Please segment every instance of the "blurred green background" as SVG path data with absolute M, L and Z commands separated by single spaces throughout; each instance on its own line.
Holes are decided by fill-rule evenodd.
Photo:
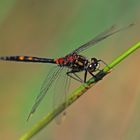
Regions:
M 30 55 L 44 57 L 51 57 L 53 58 L 63 56 L 84 43 L 106 29 L 115 24 L 119 27 L 125 26 L 131 23 L 135 23 L 135 26 L 108 39 L 89 49 L 82 53 L 90 58 L 94 56 L 103 60 L 108 63 L 132 45 L 140 40 L 140 0 L 58 0 L 0 0 L 0 56 L 9 55 Z M 140 77 L 139 73 L 140 69 L 140 54 L 139 56 L 140 50 L 137 51 L 116 67 L 111 74 L 89 91 L 71 106 L 69 107 L 66 120 L 59 126 L 58 126 L 53 122 L 40 132 L 33 140 L 89 140 L 140 140 L 140 108 Z M 36 96 L 40 90 L 40 86 L 48 71 L 51 65 L 43 64 L 33 64 L 0 62 L 0 140 L 14 140 L 19 139 L 20 136 L 51 109 L 51 102 L 53 94 L 53 89 L 45 99 L 29 122 L 25 122 Z

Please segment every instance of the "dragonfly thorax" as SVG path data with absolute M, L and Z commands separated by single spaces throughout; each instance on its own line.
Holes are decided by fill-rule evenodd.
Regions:
M 91 58 L 91 61 L 90 61 L 85 57 L 82 55 L 74 54 L 70 54 L 72 55 L 68 55 L 64 57 L 56 59 L 55 62 L 60 66 L 67 67 L 71 69 L 72 71 L 79 72 L 85 70 L 90 71 L 88 72 L 92 72 L 97 71 L 99 67 L 99 63 L 97 59 L 95 58 Z

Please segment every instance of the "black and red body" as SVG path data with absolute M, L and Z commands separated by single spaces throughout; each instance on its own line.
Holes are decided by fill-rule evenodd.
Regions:
M 115 28 L 115 26 L 113 26 L 105 31 L 98 35 L 94 38 L 88 42 L 82 45 L 67 55 L 66 56 L 54 59 L 50 58 L 44 58 L 29 56 L 8 56 L 0 57 L 0 60 L 8 61 L 25 62 L 45 63 L 49 63 L 57 65 L 61 68 L 53 72 L 50 79 L 45 80 L 45 84 L 44 83 L 39 94 L 36 99 L 28 118 L 33 114 L 40 103 L 55 80 L 58 77 L 59 73 L 63 68 L 63 67 L 67 67 L 68 69 L 67 73 L 66 74 L 70 77 L 78 81 L 82 82 L 86 82 L 87 74 L 88 73 L 94 77 L 95 78 L 97 78 L 94 74 L 95 71 L 100 71 L 99 67 L 100 63 L 98 62 L 103 62 L 107 67 L 107 65 L 103 60 L 99 60 L 95 58 L 91 58 L 89 61 L 85 56 L 81 55 L 79 55 L 79 53 L 88 48 L 111 36 L 116 33 L 125 29 L 132 26 L 134 24 L 131 24 L 127 26 L 128 27 L 117 29 L 119 30 L 114 30 Z M 77 73 L 83 71 L 84 73 L 84 79 L 80 78 Z M 45 85 L 47 86 L 45 88 L 44 85 Z

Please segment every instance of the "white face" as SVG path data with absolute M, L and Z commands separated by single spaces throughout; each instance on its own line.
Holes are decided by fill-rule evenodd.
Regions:
M 98 63 L 96 67 L 96 71 L 99 70 L 100 64 Z

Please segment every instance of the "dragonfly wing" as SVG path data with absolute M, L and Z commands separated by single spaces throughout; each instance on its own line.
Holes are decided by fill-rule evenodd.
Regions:
M 44 81 L 41 88 L 39 93 L 35 100 L 35 102 L 31 110 L 27 119 L 27 121 L 36 110 L 39 105 L 45 96 L 52 85 L 59 75 L 59 74 L 62 70 L 64 68 L 60 67 L 56 66 L 57 67 L 53 67 L 49 72 L 47 75 L 47 76 Z
M 67 68 L 65 68 L 61 74 L 60 74 L 58 79 L 57 80 L 56 82 L 55 80 L 56 85 L 55 83 L 56 87 L 55 85 L 55 90 L 53 98 L 53 109 L 56 109 L 60 104 L 65 103 L 65 109 L 67 106 L 66 100 L 69 92 L 70 82 L 70 77 L 69 77 L 65 74 L 70 70 Z M 62 121 L 66 115 L 66 111 L 64 110 L 63 112 L 58 115 L 55 119 L 55 120 L 57 124 L 61 124 Z
M 116 33 L 126 29 L 134 25 L 135 24 L 129 24 L 129 25 L 123 28 L 117 29 L 116 31 L 116 26 L 114 25 L 105 31 L 98 35 L 94 38 L 88 42 L 84 44 L 78 48 L 73 51 L 72 53 L 78 53 L 94 45 L 107 38 L 111 36 Z

